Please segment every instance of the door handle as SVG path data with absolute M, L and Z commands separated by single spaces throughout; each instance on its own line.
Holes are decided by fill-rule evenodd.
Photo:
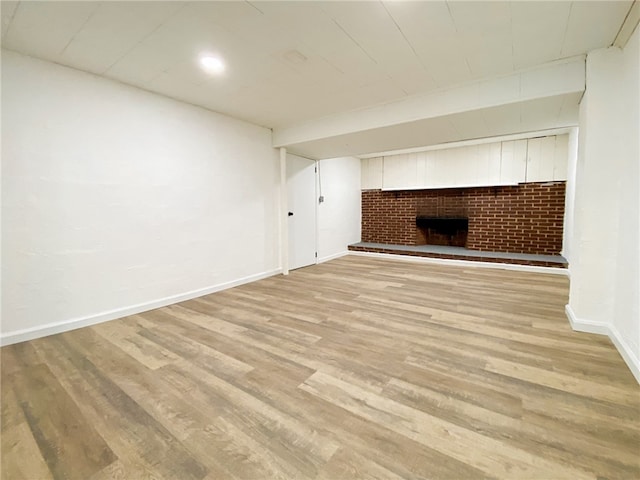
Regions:
M 293 216 L 294 215 L 292 211 L 291 213 L 289 210 L 288 215 L 289 216 Z

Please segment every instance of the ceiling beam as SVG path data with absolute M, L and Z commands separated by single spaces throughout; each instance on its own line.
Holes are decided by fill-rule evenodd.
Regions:
M 486 109 L 585 91 L 585 56 L 578 56 L 500 77 L 419 95 L 410 96 L 400 100 L 358 110 L 331 115 L 299 124 L 273 129 L 273 147 L 288 146 L 364 132 L 406 123 L 424 121 L 471 111 Z

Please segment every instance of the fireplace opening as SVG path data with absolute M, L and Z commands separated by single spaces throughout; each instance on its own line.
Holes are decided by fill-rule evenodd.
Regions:
M 425 197 L 418 199 L 416 207 L 416 245 L 438 245 L 462 247 L 466 247 L 469 225 L 467 207 L 467 199 L 463 191 L 458 189 L 430 193 Z
M 442 245 L 449 246 L 466 247 L 468 232 L 468 218 L 463 217 L 417 216 L 416 221 L 417 240 L 416 244 L 421 245 Z

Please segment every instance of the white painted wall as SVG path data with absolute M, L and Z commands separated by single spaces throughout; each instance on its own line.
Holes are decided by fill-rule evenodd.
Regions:
M 579 149 L 576 176 L 574 227 L 570 268 L 571 276 L 570 300 L 567 311 L 575 329 L 609 334 L 640 383 L 640 330 L 639 297 L 640 241 L 639 206 L 640 122 L 638 108 L 640 104 L 640 28 L 636 30 L 623 52 L 616 48 L 598 50 L 590 53 L 587 59 L 587 88 L 580 110 Z
M 343 157 L 318 161 L 319 173 L 318 179 L 321 184 L 321 193 L 324 197 L 324 202 L 318 205 L 318 262 L 323 262 L 347 253 L 348 244 L 356 243 L 361 240 L 361 165 L 359 159 L 352 157 Z
M 4 344 L 119 316 L 278 272 L 278 165 L 269 130 L 78 71 L 4 51 L 2 57 L 2 273 L 3 292 L 1 333 Z

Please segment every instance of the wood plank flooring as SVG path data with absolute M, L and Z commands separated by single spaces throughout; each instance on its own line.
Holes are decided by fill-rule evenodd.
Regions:
M 562 479 L 640 479 L 640 388 L 607 337 L 572 332 L 564 315 L 569 280 L 560 276 L 490 269 L 438 266 L 350 256 L 146 313 L 1 349 L 2 387 L 1 478 L 6 479 L 262 479 Z

